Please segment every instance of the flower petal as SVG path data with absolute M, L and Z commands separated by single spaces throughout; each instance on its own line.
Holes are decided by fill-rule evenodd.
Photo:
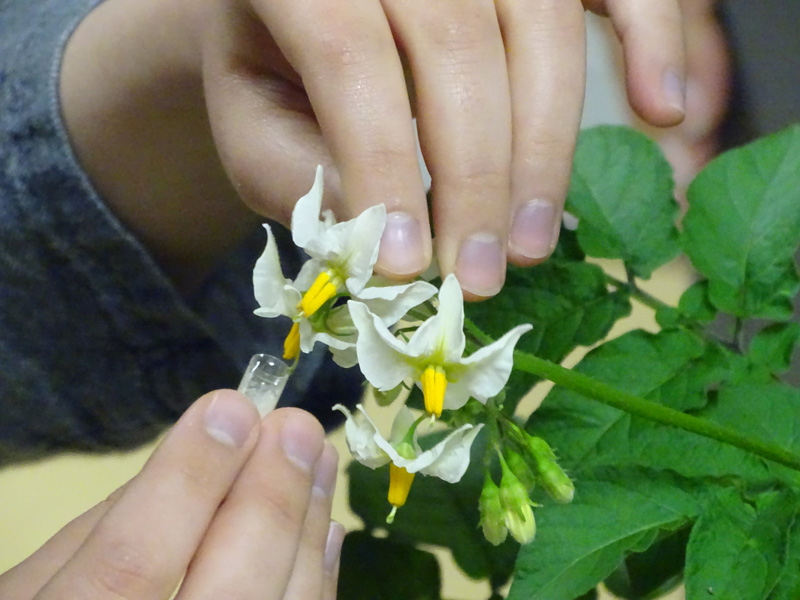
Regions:
M 465 346 L 463 296 L 460 285 L 455 275 L 451 273 L 443 282 L 439 292 L 439 303 L 438 314 L 442 316 L 441 328 L 444 346 L 446 350 L 446 360 L 451 361 L 460 360 L 464 352 Z
M 354 323 L 358 331 L 358 339 L 356 345 L 360 367 L 366 379 L 376 388 L 382 391 L 388 391 L 397 386 L 400 382 L 414 374 L 414 369 L 407 361 L 404 352 L 405 346 L 401 341 L 394 338 L 379 318 L 371 314 L 367 306 L 362 303 L 350 300 L 347 305 Z
M 356 299 L 365 303 L 372 314 L 378 316 L 387 327 L 394 325 L 411 309 L 434 296 L 438 289 L 431 284 L 421 281 L 416 281 L 411 283 L 402 285 L 370 286 L 366 287 L 358 293 Z
M 301 297 L 300 293 L 291 285 L 291 281 L 283 276 L 278 253 L 276 241 L 269 225 L 264 224 L 268 238 L 264 251 L 255 264 L 253 274 L 253 284 L 255 297 L 260 307 L 255 311 L 259 316 L 272 317 L 283 315 L 293 318 L 298 314 L 296 307 Z
M 483 426 L 483 423 L 476 426 L 464 425 L 427 452 L 435 453 L 435 459 L 426 467 L 419 470 L 424 474 L 435 476 L 449 483 L 455 483 L 461 480 L 469 465 L 471 445 Z
M 513 352 L 516 344 L 521 336 L 533 328 L 529 323 L 515 327 L 498 340 L 487 346 L 480 349 L 468 357 L 462 360 L 461 364 L 467 368 L 460 374 L 458 382 L 468 388 L 471 395 L 479 401 L 485 403 L 487 399 L 499 393 L 506 384 L 513 368 Z
M 392 445 L 395 446 L 402 442 L 409 430 L 412 426 L 416 419 L 411 411 L 407 406 L 403 405 L 399 410 L 394 419 L 389 440 Z
M 451 274 L 444 281 L 439 291 L 439 305 L 437 314 L 423 322 L 414 334 L 408 345 L 408 354 L 412 356 L 428 356 L 439 362 L 456 362 L 460 360 L 463 354 L 465 346 L 465 337 L 463 331 L 464 314 L 463 309 L 463 298 L 460 286 L 455 276 Z
M 307 353 L 311 352 L 315 343 L 319 342 L 324 344 L 331 348 L 342 350 L 349 348 L 354 348 L 356 339 L 355 334 L 349 339 L 347 338 L 351 336 L 337 336 L 327 331 L 321 331 L 315 330 L 308 319 L 302 319 L 299 321 L 300 331 L 300 348 L 302 352 Z
M 363 409 L 362 405 L 356 406 L 362 414 L 355 417 L 344 405 L 336 404 L 331 409 L 341 411 L 346 416 L 345 433 L 348 447 L 354 459 L 360 463 L 374 469 L 388 463 L 391 458 L 375 443 L 375 435 L 380 435 L 375 425 Z
M 328 228 L 327 224 L 320 221 L 320 213 L 323 194 L 323 169 L 320 164 L 316 170 L 314 182 L 309 192 L 298 200 L 293 210 L 291 222 L 292 237 L 295 245 L 305 249 L 310 242 L 320 238 Z
M 301 292 L 305 292 L 309 290 L 319 274 L 324 270 L 325 264 L 316 259 L 309 259 L 303 263 L 297 277 L 294 281 L 294 287 Z
M 372 276 L 374 266 L 378 257 L 380 241 L 386 222 L 386 210 L 384 205 L 380 204 L 367 209 L 347 224 L 353 224 L 346 238 L 343 255 L 346 259 L 347 271 L 346 287 L 351 294 L 356 295 L 364 288 Z

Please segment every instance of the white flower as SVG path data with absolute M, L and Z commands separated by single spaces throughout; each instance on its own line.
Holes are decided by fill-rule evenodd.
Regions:
M 390 436 L 388 440 L 382 435 L 361 404 L 356 407 L 361 414 L 353 415 L 344 405 L 338 404 L 332 408 L 346 414 L 345 433 L 348 447 L 355 460 L 373 469 L 390 463 L 390 485 L 388 497 L 393 509 L 386 521 L 391 522 L 397 508 L 404 505 L 416 472 L 437 477 L 449 483 L 455 483 L 461 480 L 469 465 L 471 445 L 484 424 L 466 424 L 455 430 L 429 450 L 423 450 L 417 440 L 419 419 L 415 420 L 410 410 L 404 405 L 396 415 Z
M 471 396 L 483 403 L 500 392 L 505 385 L 513 367 L 513 350 L 520 337 L 533 327 L 528 324 L 520 325 L 507 332 L 502 338 L 464 358 L 465 338 L 463 330 L 464 316 L 462 292 L 455 276 L 451 274 L 443 282 L 439 295 L 439 312 L 421 324 L 408 342 L 395 338 L 380 318 L 371 313 L 366 305 L 352 300 L 348 303 L 352 319 L 359 332 L 356 348 L 360 367 L 367 380 L 380 391 L 388 391 L 407 378 L 418 380 L 423 392 L 426 410 L 439 417 L 443 408 L 456 409 L 464 405 Z
M 317 340 L 329 346 L 337 363 L 346 368 L 356 363 L 355 344 L 357 333 L 346 306 L 337 307 L 329 311 L 323 320 L 309 320 L 326 302 L 340 293 L 348 293 L 366 303 L 374 314 L 378 315 L 387 326 L 393 325 L 411 308 L 425 301 L 435 294 L 436 288 L 430 284 L 420 281 L 402 285 L 383 285 L 375 278 L 370 279 L 385 221 L 385 209 L 381 206 L 371 208 L 352 221 L 336 224 L 329 210 L 321 222 L 319 213 L 322 194 L 322 170 L 319 166 L 314 185 L 309 193 L 298 201 L 292 217 L 293 238 L 314 258 L 307 261 L 294 281 L 283 277 L 276 242 L 270 227 L 266 225 L 268 240 L 264 252 L 256 263 L 253 275 L 254 293 L 260 307 L 254 313 L 264 317 L 288 316 L 294 323 L 284 345 L 284 359 L 294 359 L 300 351 L 310 352 Z
M 372 276 L 372 271 L 378 255 L 380 241 L 386 222 L 386 210 L 383 204 L 370 207 L 354 219 L 337 224 L 331 212 L 326 210 L 322 218 L 320 214 L 323 195 L 323 169 L 318 165 L 314 183 L 310 191 L 297 202 L 292 213 L 291 229 L 294 243 L 305 251 L 321 267 L 312 284 L 301 300 L 301 309 L 310 317 L 323 303 L 346 289 L 352 296 L 361 292 Z

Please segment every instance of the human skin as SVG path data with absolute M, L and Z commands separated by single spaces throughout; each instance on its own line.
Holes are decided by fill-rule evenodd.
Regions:
M 309 189 L 317 163 L 326 168 L 326 203 L 342 221 L 376 203 L 385 203 L 389 216 L 376 271 L 395 279 L 409 279 L 428 267 L 433 252 L 425 192 L 418 168 L 412 119 L 416 114 L 422 151 L 434 181 L 432 219 L 436 238 L 435 253 L 443 275 L 455 271 L 468 300 L 489 297 L 501 289 L 507 260 L 524 266 L 539 263 L 553 250 L 567 187 L 584 94 L 585 47 L 584 8 L 609 15 L 622 43 L 630 104 L 645 121 L 658 126 L 676 125 L 684 115 L 684 56 L 681 15 L 677 0 L 496 0 L 440 0 L 325 0 L 106 0 L 83 21 L 68 44 L 62 68 L 61 93 L 64 118 L 79 160 L 112 210 L 140 238 L 182 290 L 192 292 L 222 256 L 254 230 L 263 215 L 287 224 L 294 201 Z M 416 89 L 411 101 L 407 81 Z
M 325 440 L 322 426 L 310 415 L 298 409 L 278 409 L 261 421 L 250 399 L 232 390 L 219 390 L 200 398 L 175 425 L 137 476 L 103 502 L 73 521 L 28 559 L 0 577 L 0 597 L 21 600 L 127 598 L 168 598 L 180 586 L 177 598 L 281 598 L 287 600 L 331 600 L 335 598 L 339 553 L 343 536 L 342 526 L 331 522 L 331 504 L 338 463 L 337 451 Z

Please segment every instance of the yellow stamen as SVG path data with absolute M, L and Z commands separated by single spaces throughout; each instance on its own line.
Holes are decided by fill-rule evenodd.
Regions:
M 299 355 L 300 347 L 300 342 L 299 323 L 295 322 L 292 327 L 284 342 L 284 349 L 283 358 L 287 360 L 294 360 Z
M 405 468 L 390 464 L 390 482 L 388 494 L 388 501 L 393 506 L 393 510 L 387 518 L 387 523 L 391 524 L 393 520 L 397 508 L 402 507 L 406 501 L 416 473 L 409 473 Z
M 443 409 L 443 405 L 447 382 L 446 376 L 443 368 L 439 366 L 429 365 L 422 374 L 421 381 L 424 400 L 425 410 L 436 417 L 440 417 Z
M 310 288 L 304 295 L 299 304 L 299 309 L 308 317 L 314 314 L 323 304 L 336 295 L 337 291 L 337 287 L 333 281 L 329 272 L 323 271 L 318 276 Z

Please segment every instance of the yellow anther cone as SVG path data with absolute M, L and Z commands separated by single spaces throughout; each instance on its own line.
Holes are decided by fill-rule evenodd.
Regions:
M 292 327 L 284 342 L 284 349 L 283 358 L 287 360 L 294 360 L 299 355 L 300 347 L 300 342 L 299 323 L 294 322 Z
M 387 523 L 392 523 L 397 508 L 402 507 L 406 501 L 413 481 L 416 473 L 409 473 L 405 468 L 390 464 L 390 482 L 388 494 L 388 501 L 394 507 L 387 519 Z
M 331 275 L 327 271 L 323 271 L 318 276 L 310 288 L 304 295 L 299 305 L 300 310 L 308 317 L 312 315 L 326 302 L 337 294 L 337 287 L 332 281 Z
M 441 367 L 430 365 L 424 371 L 421 377 L 421 383 L 424 400 L 425 410 L 436 417 L 440 417 L 443 409 L 443 405 L 447 382 L 446 376 L 444 371 Z

